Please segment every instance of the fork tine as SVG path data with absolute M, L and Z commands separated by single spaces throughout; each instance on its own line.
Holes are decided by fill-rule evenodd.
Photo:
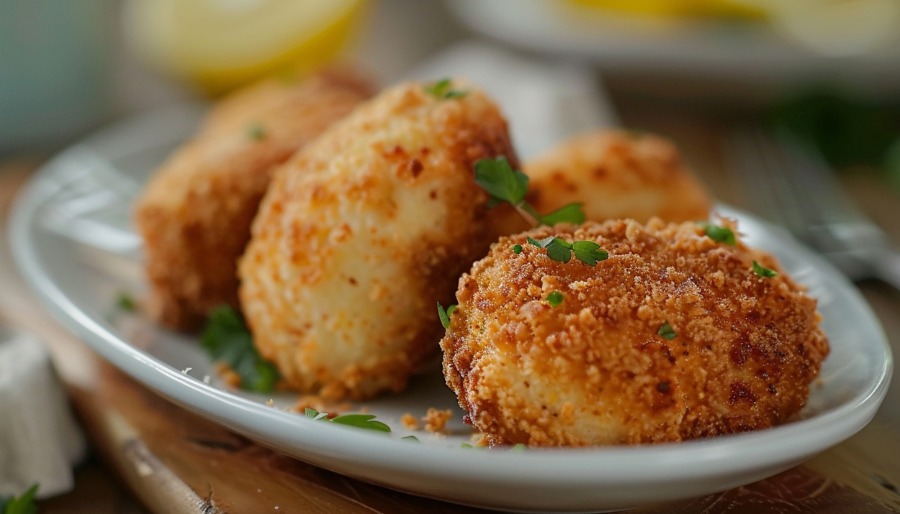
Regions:
M 729 141 L 728 154 L 731 164 L 730 169 L 738 178 L 749 198 L 748 205 L 752 206 L 758 213 L 770 220 L 783 225 L 793 232 L 805 229 L 807 224 L 802 202 L 795 201 L 798 192 L 786 174 L 782 172 L 784 164 L 780 155 L 768 143 L 768 138 L 757 129 L 744 127 L 735 130 Z
M 777 146 L 791 168 L 788 174 L 794 179 L 806 201 L 807 209 L 815 212 L 815 219 L 824 224 L 831 221 L 850 222 L 864 222 L 868 221 L 840 188 L 829 166 L 817 151 L 812 151 L 788 133 L 782 130 L 769 139 L 771 146 Z

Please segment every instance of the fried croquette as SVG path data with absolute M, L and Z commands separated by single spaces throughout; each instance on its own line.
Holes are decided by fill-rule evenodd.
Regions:
M 704 188 L 689 169 L 684 168 L 677 148 L 667 140 L 651 134 L 613 130 L 604 130 L 578 136 L 561 143 L 544 155 L 525 163 L 523 171 L 529 178 L 529 193 L 526 199 L 541 213 L 547 213 L 573 202 L 582 202 L 587 220 L 600 221 L 611 219 L 629 218 L 644 222 L 655 216 L 668 221 L 692 221 L 708 219 L 711 201 Z M 497 234 L 508 235 L 523 231 L 530 228 L 519 216 L 505 216 L 498 223 Z
M 254 223 L 251 241 L 240 263 L 241 302 L 259 352 L 276 364 L 285 379 L 300 391 L 317 393 L 327 399 L 364 399 L 385 391 L 400 391 L 425 355 L 437 351 L 441 330 L 434 303 L 451 301 L 458 277 L 478 258 L 485 255 L 492 241 L 482 220 L 488 217 L 488 195 L 475 184 L 473 167 L 476 160 L 503 155 L 515 162 L 505 120 L 495 105 L 479 89 L 453 82 L 450 96 L 430 94 L 426 85 L 411 82 L 390 88 L 343 119 L 277 171 Z
M 790 420 L 805 404 L 810 386 L 829 350 L 814 300 L 783 271 L 772 256 L 749 248 L 739 241 L 733 246 L 713 240 L 695 223 L 668 224 L 655 217 L 645 225 L 631 219 L 572 226 L 543 227 L 501 240 L 459 280 L 458 307 L 451 316 L 450 327 L 441 342 L 445 377 L 470 421 L 492 445 L 575 446 L 630 444 L 676 441 L 767 428 Z M 526 236 L 538 240 L 552 235 L 567 241 L 594 241 L 608 252 L 608 258 L 590 266 L 573 257 L 567 264 L 550 258 L 547 250 L 526 242 Z M 779 274 L 770 278 L 755 273 L 753 261 Z
M 236 263 L 250 237 L 250 225 L 269 182 L 272 168 L 285 161 L 299 149 L 373 93 L 365 80 L 348 70 L 320 72 L 298 82 L 271 79 L 242 90 L 223 100 L 211 110 L 196 136 L 173 155 L 153 176 L 137 202 L 135 214 L 137 228 L 144 241 L 144 263 L 150 288 L 149 310 L 151 315 L 167 326 L 179 329 L 196 328 L 211 309 L 224 303 L 238 307 Z

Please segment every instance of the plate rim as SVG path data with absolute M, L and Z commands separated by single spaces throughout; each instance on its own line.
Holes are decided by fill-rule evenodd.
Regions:
M 48 162 L 31 178 L 15 200 L 9 216 L 8 235 L 13 258 L 25 281 L 54 318 L 124 373 L 168 399 L 264 445 L 271 446 L 291 456 L 334 471 L 413 494 L 492 508 L 522 508 L 507 502 L 488 504 L 465 497 L 450 498 L 436 490 L 411 489 L 390 478 L 391 473 L 407 477 L 424 473 L 436 481 L 461 478 L 460 474 L 478 468 L 473 478 L 491 475 L 500 487 L 522 487 L 522 483 L 539 481 L 555 488 L 646 486 L 664 481 L 676 483 L 732 474 L 747 469 L 789 467 L 854 435 L 873 418 L 887 391 L 893 367 L 892 354 L 881 324 L 858 290 L 828 263 L 782 233 L 776 235 L 792 251 L 797 251 L 824 275 L 825 286 L 845 292 L 859 322 L 870 325 L 877 340 L 867 341 L 878 348 L 883 358 L 878 370 L 850 402 L 808 418 L 765 430 L 692 441 L 639 446 L 580 449 L 531 449 L 527 452 L 469 451 L 448 447 L 428 446 L 428 458 L 422 458 L 421 448 L 404 441 L 341 426 L 323 426 L 294 413 L 282 412 L 207 384 L 138 349 L 78 307 L 42 267 L 35 240 L 37 214 L 55 189 L 54 182 L 65 169 L 66 159 L 80 147 L 76 145 Z M 766 227 L 772 226 L 749 214 L 721 204 L 716 211 Z M 367 461 L 360 472 L 356 455 L 381 456 L 376 462 Z M 740 448 L 741 466 L 734 463 L 735 449 Z M 114 132 L 115 126 L 89 140 L 102 141 L 102 134 Z M 653 462 L 653 472 L 649 474 L 641 462 Z M 437 460 L 453 466 L 436 468 L 432 464 Z M 629 506 L 624 499 L 610 508 Z M 810 437 L 809 427 L 818 427 L 815 437 Z M 793 441 L 789 449 L 778 441 Z M 746 454 L 747 445 L 759 450 Z M 540 469 L 545 476 L 535 476 L 534 469 Z

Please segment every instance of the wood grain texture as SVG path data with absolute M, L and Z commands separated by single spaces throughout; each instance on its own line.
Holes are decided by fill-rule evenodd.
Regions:
M 69 386 L 74 405 L 93 442 L 95 458 L 78 469 L 76 491 L 41 503 L 41 513 L 86 512 L 101 514 L 187 513 L 326 512 L 350 513 L 477 512 L 481 511 L 392 491 L 322 470 L 255 444 L 152 393 L 98 358 L 94 353 L 51 320 L 18 277 L 10 260 L 5 236 L 0 244 L 0 321 L 41 334 L 50 345 L 63 378 Z M 874 421 L 856 436 L 800 466 L 764 481 L 705 497 L 635 510 L 640 513 L 803 513 L 900 512 L 900 384 L 895 383 Z M 732 190 L 721 169 L 721 157 L 714 149 L 722 128 L 716 120 L 702 119 L 686 124 L 683 116 L 658 110 L 648 117 L 638 107 L 632 116 L 626 106 L 622 113 L 627 125 L 673 137 L 715 195 L 740 206 L 740 194 Z M 863 284 L 862 290 L 885 326 L 895 355 L 900 355 L 900 294 L 877 284 Z M 851 192 L 862 196 L 880 219 L 894 223 L 889 229 L 897 236 L 900 207 L 897 196 L 861 178 L 851 183 Z M 13 194 L 34 167 L 34 162 L 0 166 L 0 222 L 5 226 L 5 215 Z

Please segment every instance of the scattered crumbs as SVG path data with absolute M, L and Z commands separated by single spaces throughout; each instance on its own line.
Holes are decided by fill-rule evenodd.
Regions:
M 442 432 L 445 428 L 446 424 L 452 417 L 452 412 L 450 409 L 440 410 L 430 407 L 425 415 L 422 419 L 425 425 L 425 430 L 434 433 Z
M 211 378 L 210 375 L 204 375 L 203 379 L 202 379 L 205 384 L 210 384 L 210 383 Z
M 192 369 L 192 367 L 186 367 L 186 368 L 181 371 L 181 372 L 183 375 L 187 375 Z
M 265 405 L 268 407 L 274 407 L 275 403 L 273 399 L 269 398 L 271 399 L 266 400 Z
M 276 511 L 279 510 L 280 510 L 280 508 L 277 504 L 274 508 Z
M 401 422 L 406 429 L 411 430 L 419 430 L 420 426 L 417 418 L 408 412 L 401 417 Z

